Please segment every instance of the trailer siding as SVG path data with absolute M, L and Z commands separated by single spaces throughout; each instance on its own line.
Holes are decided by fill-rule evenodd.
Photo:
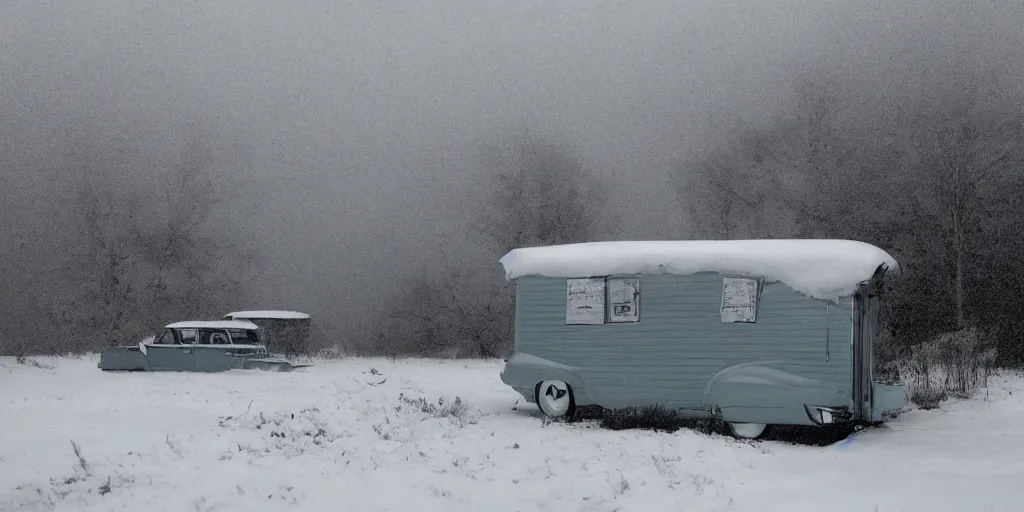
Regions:
M 518 279 L 515 323 L 516 352 L 532 355 L 573 368 L 583 381 L 582 396 L 590 396 L 592 402 L 608 407 L 653 403 L 682 408 L 701 408 L 705 385 L 719 370 L 746 362 L 777 361 L 780 368 L 819 383 L 835 396 L 851 397 L 851 301 L 845 298 L 838 306 L 803 296 L 782 283 L 767 283 L 761 294 L 756 324 L 722 323 L 720 317 L 722 276 L 714 272 L 691 275 L 641 275 L 639 322 L 597 325 L 565 325 L 566 278 L 526 277 Z

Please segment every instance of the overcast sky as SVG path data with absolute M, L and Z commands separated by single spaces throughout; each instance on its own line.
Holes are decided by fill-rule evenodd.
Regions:
M 377 298 L 417 259 L 430 260 L 438 243 L 463 230 L 480 194 L 470 187 L 475 146 L 524 127 L 571 147 L 595 170 L 618 185 L 612 204 L 636 239 L 680 237 L 686 223 L 666 180 L 676 161 L 712 144 L 732 127 L 755 122 L 785 104 L 794 79 L 827 70 L 887 87 L 908 87 L 914 75 L 941 81 L 946 68 L 1005 63 L 1012 68 L 1024 60 L 1024 4 L 1018 0 L 986 2 L 921 2 L 786 0 L 771 2 L 719 0 L 627 2 L 584 2 L 452 0 L 281 1 L 85 0 L 48 2 L 4 0 L 0 9 L 0 105 L 8 151 L 41 156 L 67 126 L 87 123 L 93 130 L 146 149 L 155 158 L 172 158 L 179 136 L 190 126 L 201 127 L 239 198 L 217 221 L 267 248 L 274 272 L 290 281 L 284 306 L 317 310 L 331 297 L 351 296 L 351 287 L 372 283 L 382 291 L 359 292 Z M 140 169 L 132 180 L 148 184 L 153 176 Z

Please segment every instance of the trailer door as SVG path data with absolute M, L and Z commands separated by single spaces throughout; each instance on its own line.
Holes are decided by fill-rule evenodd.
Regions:
M 852 371 L 853 383 L 853 401 L 854 417 L 870 420 L 873 407 L 873 346 L 880 332 L 880 296 L 868 286 L 860 286 L 855 296 L 853 305 L 854 327 L 852 348 L 853 352 L 853 367 Z

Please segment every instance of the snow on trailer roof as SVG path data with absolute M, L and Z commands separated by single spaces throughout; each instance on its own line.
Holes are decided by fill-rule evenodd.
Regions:
M 767 239 L 763 240 L 661 241 L 608 241 L 514 249 L 500 259 L 509 279 L 525 276 L 566 277 L 583 277 L 616 274 L 668 274 L 685 275 L 707 272 L 756 277 L 781 282 L 812 298 L 831 299 L 852 294 L 858 284 L 870 278 L 882 263 L 892 270 L 898 270 L 898 263 L 885 251 L 868 243 L 846 240 L 814 239 Z
M 259 311 L 242 311 L 229 313 L 223 318 L 246 319 L 309 319 L 310 315 L 305 313 L 293 311 L 284 311 L 263 310 Z
M 174 329 L 187 329 L 191 328 L 202 329 L 233 329 L 254 330 L 259 329 L 257 325 L 247 321 L 223 320 L 217 321 L 185 321 L 173 323 L 165 326 L 165 328 Z

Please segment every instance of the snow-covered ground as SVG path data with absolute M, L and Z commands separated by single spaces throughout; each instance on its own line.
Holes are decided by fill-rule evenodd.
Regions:
M 941 410 L 909 412 L 884 428 L 870 429 L 829 447 L 811 447 L 779 442 L 744 442 L 682 430 L 672 434 L 643 431 L 608 431 L 586 422 L 543 424 L 534 406 L 515 408 L 518 396 L 499 381 L 500 362 L 389 361 L 381 359 L 356 359 L 328 362 L 294 373 L 235 371 L 220 374 L 156 373 L 115 374 L 98 371 L 95 359 L 39 359 L 47 369 L 0 361 L 0 510 L 133 511 L 489 511 L 755 511 L 972 512 L 1024 510 L 1024 442 L 1020 435 L 1024 411 L 1024 378 L 1007 372 L 991 379 L 987 397 L 947 404 Z M 72 441 L 78 446 L 84 465 L 75 454 Z

